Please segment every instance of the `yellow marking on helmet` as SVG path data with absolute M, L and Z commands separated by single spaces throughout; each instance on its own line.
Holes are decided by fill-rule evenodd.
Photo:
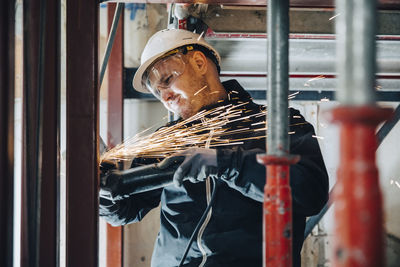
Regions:
M 163 57 L 166 57 L 170 55 L 175 54 L 181 51 L 179 49 L 175 49 L 173 50 L 172 50 L 163 55 Z
M 178 49 L 174 49 L 166 53 L 162 56 L 162 58 L 178 53 L 182 51 L 182 48 L 176 48 Z M 189 45 L 185 47 L 187 51 L 190 51 L 194 49 L 195 48 L 191 45 Z

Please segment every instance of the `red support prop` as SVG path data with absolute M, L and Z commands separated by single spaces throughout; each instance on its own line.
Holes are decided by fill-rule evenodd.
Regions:
M 392 110 L 373 106 L 364 106 L 360 107 L 338 107 L 333 112 L 333 121 L 341 124 L 340 135 L 340 161 L 338 172 L 337 184 L 334 192 L 335 214 L 334 266 L 347 267 L 362 267 L 384 266 L 384 239 L 382 208 L 382 199 L 378 177 L 378 172 L 375 162 L 375 154 L 377 146 L 375 131 L 379 123 L 390 117 Z
M 113 45 L 108 64 L 108 114 L 107 123 L 108 127 L 107 132 L 108 146 L 113 147 L 122 142 L 123 128 L 123 14 L 122 12 L 118 25 Z M 114 227 L 108 224 L 106 230 L 107 234 L 107 267 L 121 267 L 123 264 L 122 254 L 123 242 L 123 227 Z M 116 7 L 116 3 L 108 3 L 108 30 L 110 31 Z
M 292 266 L 292 203 L 290 183 L 289 170 L 290 165 L 299 161 L 300 157 L 289 155 L 285 156 L 263 155 L 257 157 L 259 163 L 266 165 L 267 171 L 267 181 L 264 190 L 263 222 L 264 240 L 263 248 L 264 256 L 264 266 L 272 267 L 279 266 Z

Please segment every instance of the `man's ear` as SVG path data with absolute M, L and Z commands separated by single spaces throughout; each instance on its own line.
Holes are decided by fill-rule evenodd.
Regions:
M 192 56 L 192 62 L 194 65 L 193 67 L 202 75 L 204 75 L 207 71 L 207 59 L 205 55 L 200 51 L 194 51 L 193 55 Z

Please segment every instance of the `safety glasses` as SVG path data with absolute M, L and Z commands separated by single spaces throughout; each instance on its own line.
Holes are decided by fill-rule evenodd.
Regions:
M 153 66 L 149 67 L 145 75 L 143 75 L 142 82 L 156 97 L 160 98 L 160 90 L 165 89 L 170 87 L 180 75 L 184 72 L 185 68 L 185 64 L 182 53 L 178 53 L 157 61 Z

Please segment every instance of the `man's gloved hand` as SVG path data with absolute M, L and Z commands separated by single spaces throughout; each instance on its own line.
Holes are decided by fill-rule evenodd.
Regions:
M 191 148 L 184 151 L 173 155 L 176 156 L 185 156 L 185 159 L 175 172 L 173 178 L 174 185 L 178 187 L 182 185 L 184 178 L 189 180 L 193 183 L 203 181 L 209 176 L 216 175 L 218 174 L 217 161 L 217 152 L 215 149 L 195 148 Z
M 118 182 L 111 179 L 109 179 L 110 172 L 113 170 L 117 169 L 117 165 L 112 161 L 107 160 L 103 160 L 100 165 L 100 189 L 99 191 L 100 203 L 102 202 L 101 200 L 102 198 L 110 201 L 114 200 L 113 199 L 110 188 L 111 189 L 113 187 L 112 183 Z

